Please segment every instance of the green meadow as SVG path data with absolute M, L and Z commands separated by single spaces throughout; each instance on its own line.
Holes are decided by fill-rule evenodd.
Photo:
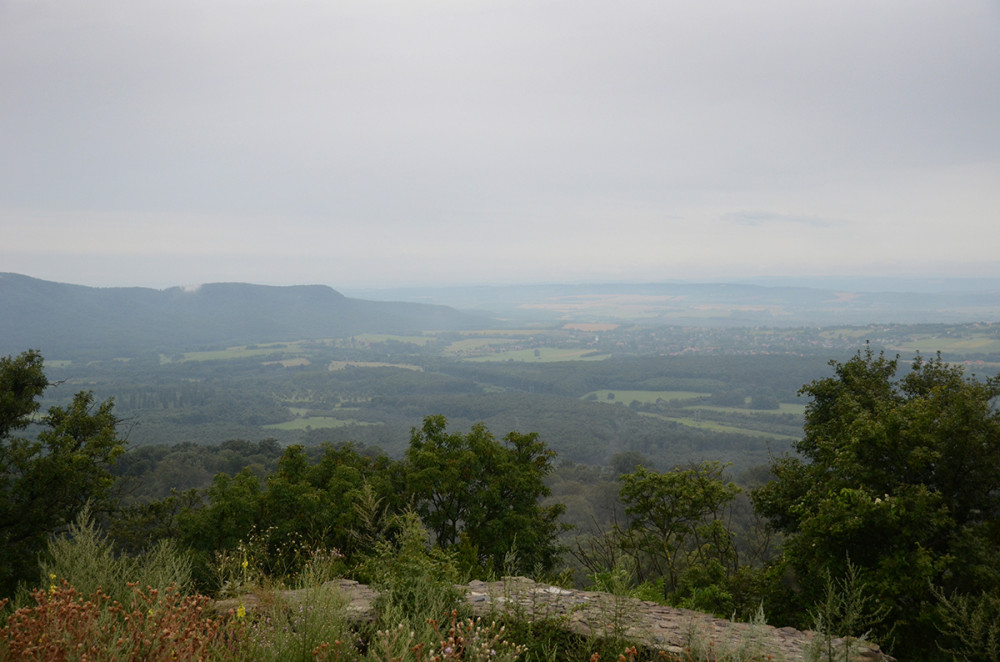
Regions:
M 302 431 L 310 429 L 335 428 L 345 427 L 354 425 L 359 426 L 364 426 L 381 425 L 381 423 L 376 423 L 351 419 L 340 419 L 332 417 L 322 416 L 309 416 L 294 419 L 290 421 L 263 426 L 265 428 L 286 431 Z
M 682 416 L 671 416 L 647 412 L 640 412 L 640 415 L 671 421 L 690 427 L 728 433 L 740 434 L 770 439 L 797 440 L 799 436 L 786 435 L 758 430 L 746 427 L 741 427 L 723 424 L 715 421 Z

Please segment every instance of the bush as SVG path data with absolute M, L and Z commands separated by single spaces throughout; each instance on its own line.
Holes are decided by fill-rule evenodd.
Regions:
M 134 556 L 116 555 L 109 540 L 101 532 L 93 521 L 89 509 L 85 507 L 65 534 L 51 539 L 40 564 L 42 587 L 64 581 L 84 595 L 92 595 L 98 592 L 115 602 L 128 603 L 133 595 L 132 585 L 164 591 L 173 585 L 183 592 L 191 586 L 191 563 L 189 557 L 179 551 L 172 540 L 162 540 L 149 550 Z
M 376 547 L 374 555 L 362 564 L 362 572 L 369 575 L 371 585 L 380 592 L 375 604 L 376 617 L 381 626 L 395 626 L 399 623 L 408 623 L 411 630 L 424 630 L 428 619 L 441 619 L 459 606 L 461 595 L 455 585 L 459 579 L 454 556 L 448 552 L 429 544 L 427 531 L 416 512 L 407 512 L 400 516 L 399 532 L 395 541 L 381 541 Z
M 939 644 L 943 651 L 952 655 L 958 660 L 1000 660 L 1000 596 L 984 592 L 974 596 L 966 595 L 953 595 L 949 597 L 940 592 L 935 592 L 939 605 L 940 622 L 938 628 L 942 635 L 942 640 Z
M 288 660 L 309 660 L 324 659 L 333 654 L 335 660 L 341 653 L 356 653 L 352 646 L 353 636 L 346 620 L 346 603 L 340 592 L 331 587 L 316 587 L 308 590 L 295 602 L 276 600 L 265 608 L 249 613 L 242 606 L 233 612 L 229 626 L 234 649 L 228 659 L 258 662 L 278 662 Z
M 206 616 L 207 599 L 203 596 L 183 596 L 175 586 L 163 592 L 156 589 L 142 590 L 134 585 L 128 606 L 113 600 L 99 590 L 86 599 L 64 580 L 61 585 L 32 591 L 33 606 L 24 607 L 14 612 L 0 633 L 0 658 L 52 660 L 86 659 L 96 661 L 130 659 L 152 660 L 203 659 L 213 648 L 224 644 L 222 621 Z

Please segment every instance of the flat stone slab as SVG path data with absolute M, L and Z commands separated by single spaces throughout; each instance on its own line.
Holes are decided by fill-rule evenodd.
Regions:
M 508 616 L 533 620 L 547 619 L 575 634 L 604 638 L 617 637 L 646 648 L 680 654 L 695 646 L 712 647 L 716 653 L 756 650 L 787 662 L 804 661 L 806 651 L 816 636 L 815 632 L 730 621 L 699 612 L 611 594 L 569 589 L 538 583 L 523 577 L 507 577 L 495 582 L 474 581 L 458 588 L 465 592 L 466 602 L 477 616 L 493 618 Z M 342 594 L 349 614 L 359 619 L 371 618 L 376 590 L 352 580 L 340 579 L 323 585 L 335 588 Z M 262 606 L 262 600 L 253 594 L 234 599 L 218 601 L 215 605 L 218 610 L 227 611 L 241 604 L 249 611 Z M 857 643 L 859 661 L 892 661 L 875 644 Z M 281 601 L 294 602 L 303 599 L 307 590 L 281 592 Z M 843 648 L 843 639 L 832 642 L 835 648 Z

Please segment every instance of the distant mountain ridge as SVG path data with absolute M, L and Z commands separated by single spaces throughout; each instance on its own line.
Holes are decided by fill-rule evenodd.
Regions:
M 305 339 L 329 338 L 366 333 L 408 334 L 426 330 L 466 330 L 490 325 L 488 318 L 461 312 L 448 306 L 405 302 L 368 301 L 348 297 L 324 285 L 272 286 L 237 283 L 215 283 L 192 287 L 174 287 L 163 290 L 135 287 L 98 288 L 47 281 L 12 273 L 0 273 L 0 356 L 19 352 L 29 348 L 40 349 L 47 357 L 112 348 L 129 353 Z

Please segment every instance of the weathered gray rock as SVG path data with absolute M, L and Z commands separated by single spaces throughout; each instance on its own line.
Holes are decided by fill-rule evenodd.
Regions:
M 778 628 L 762 624 L 740 623 L 717 618 L 703 613 L 605 593 L 567 589 L 538 583 L 524 577 L 508 577 L 496 582 L 474 581 L 464 587 L 467 603 L 476 615 L 488 618 L 508 616 L 534 620 L 548 619 L 554 624 L 579 635 L 605 638 L 618 637 L 645 648 L 681 654 L 686 650 L 707 650 L 710 645 L 717 654 L 729 651 L 757 651 L 787 662 L 803 660 L 810 645 L 816 643 L 816 633 L 786 627 Z M 341 579 L 326 585 L 340 590 L 349 614 L 360 619 L 371 617 L 372 605 L 378 594 L 372 589 L 352 580 Z M 260 607 L 261 599 L 254 595 L 245 595 L 240 598 L 216 602 L 219 611 L 234 609 L 241 603 L 249 611 Z M 857 659 L 867 661 L 892 660 L 871 643 L 855 642 L 858 648 Z M 305 591 L 289 591 L 281 594 L 281 600 L 294 602 L 303 598 Z M 843 649 L 845 641 L 836 639 L 833 644 L 836 649 Z

